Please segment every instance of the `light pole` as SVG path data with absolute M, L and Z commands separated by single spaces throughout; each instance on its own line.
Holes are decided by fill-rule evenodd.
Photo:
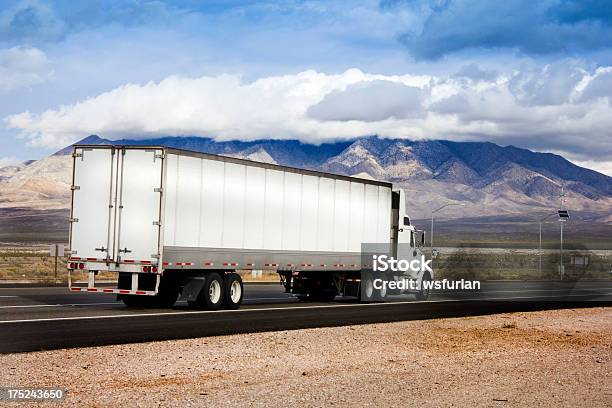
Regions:
M 433 260 L 433 246 L 434 226 L 434 214 L 439 211 L 446 207 L 456 205 L 465 205 L 462 203 L 447 203 L 436 209 L 431 212 L 431 235 L 430 239 L 431 255 Z
M 558 211 L 560 226 L 560 265 L 559 269 L 560 275 L 560 279 L 563 280 L 564 276 L 563 253 L 563 225 L 568 219 L 569 221 L 569 212 L 566 210 L 560 209 Z
M 569 219 L 569 215 L 568 211 L 564 209 L 565 207 L 565 197 L 564 186 L 562 183 L 561 187 L 560 206 L 558 212 L 560 224 L 560 264 L 559 269 L 560 279 L 563 280 L 564 276 L 563 253 L 563 223 Z

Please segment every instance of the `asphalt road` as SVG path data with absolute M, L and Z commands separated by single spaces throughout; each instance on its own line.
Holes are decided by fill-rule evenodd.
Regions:
M 22 352 L 39 350 L 199 337 L 237 333 L 384 322 L 479 315 L 506 312 L 601 306 L 612 306 L 612 281 L 550 282 L 499 282 L 483 282 L 482 290 L 475 295 L 471 293 L 436 293 L 428 301 L 417 301 L 412 297 L 393 297 L 386 303 L 360 304 L 353 300 L 340 298 L 330 303 L 317 303 L 301 302 L 289 294 L 285 294 L 279 285 L 246 285 L 243 306 L 238 311 L 198 311 L 188 309 L 186 303 L 180 302 L 171 309 L 128 309 L 112 295 L 79 293 L 71 293 L 63 287 L 34 287 L 0 288 L 0 353 Z

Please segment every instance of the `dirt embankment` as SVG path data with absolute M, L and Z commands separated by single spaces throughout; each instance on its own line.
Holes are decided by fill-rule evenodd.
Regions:
M 574 406 L 603 407 L 612 406 L 612 308 L 595 308 L 500 315 L 263 333 L 72 350 L 64 350 L 0 356 L 0 384 L 6 386 L 58 386 L 68 389 L 67 405 L 118 406 L 329 406 L 471 406 L 494 407 L 527 406 Z

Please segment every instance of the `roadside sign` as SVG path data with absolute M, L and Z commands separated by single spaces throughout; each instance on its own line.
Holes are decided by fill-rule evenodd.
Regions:
M 565 221 L 569 219 L 570 218 L 569 214 L 567 210 L 558 210 L 558 213 L 560 221 Z

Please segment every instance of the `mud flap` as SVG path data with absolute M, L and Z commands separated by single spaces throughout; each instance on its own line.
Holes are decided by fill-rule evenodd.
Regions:
M 189 281 L 183 286 L 179 300 L 184 301 L 195 302 L 206 281 L 206 276 L 197 276 L 189 279 Z

